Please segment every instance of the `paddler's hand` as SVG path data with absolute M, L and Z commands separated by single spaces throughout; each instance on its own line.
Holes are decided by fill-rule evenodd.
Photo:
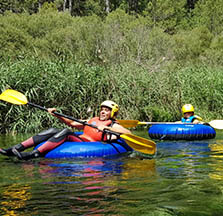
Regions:
M 56 108 L 48 108 L 47 110 L 51 115 L 55 116 L 54 112 L 56 111 Z

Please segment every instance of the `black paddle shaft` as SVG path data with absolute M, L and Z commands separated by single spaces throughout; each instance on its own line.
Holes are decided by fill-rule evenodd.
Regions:
M 58 116 L 59 116 L 75 121 L 84 125 L 86 125 L 96 128 L 98 127 L 87 123 L 86 121 L 81 121 L 83 120 L 76 119 L 70 116 L 68 116 L 64 114 L 56 112 L 53 113 Z M 28 101 L 28 105 L 35 107 L 48 112 L 48 109 L 39 105 L 29 102 Z
M 77 122 L 81 124 L 85 125 L 98 129 L 98 127 L 92 124 L 90 124 L 85 121 L 80 120 L 70 116 L 68 116 L 64 114 L 56 112 L 54 112 L 55 115 L 63 117 Z M 48 109 L 39 105 L 29 102 L 27 104 L 36 108 L 39 108 L 40 109 L 48 112 Z M 120 136 L 120 134 L 112 131 L 106 130 L 106 133 L 115 134 L 113 135 Z

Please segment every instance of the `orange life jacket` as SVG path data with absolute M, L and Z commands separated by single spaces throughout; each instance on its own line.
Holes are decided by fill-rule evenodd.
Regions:
M 100 131 L 95 128 L 89 126 L 85 126 L 83 132 L 83 134 L 79 137 L 84 141 L 89 142 L 98 141 L 102 141 L 102 137 L 103 138 L 103 141 L 106 141 L 107 139 L 107 138 L 105 135 L 104 138 L 102 136 L 103 134 L 104 133 Z M 99 117 L 94 117 L 88 121 L 88 123 L 97 126 L 102 126 L 100 125 L 108 126 L 112 124 L 112 120 L 108 120 L 104 121 L 99 120 Z

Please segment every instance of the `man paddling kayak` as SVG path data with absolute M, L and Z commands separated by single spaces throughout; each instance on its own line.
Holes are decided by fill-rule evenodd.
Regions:
M 49 113 L 58 118 L 64 123 L 69 126 L 79 129 L 83 129 L 83 134 L 79 136 L 75 135 L 72 131 L 67 128 L 60 130 L 55 128 L 51 128 L 40 133 L 26 140 L 21 143 L 7 149 L 0 149 L 0 153 L 7 156 L 16 156 L 20 159 L 26 160 L 43 156 L 48 152 L 60 145 L 66 141 L 80 142 L 87 141 L 107 141 L 117 139 L 117 136 L 109 134 L 110 133 L 105 131 L 111 131 L 119 133 L 130 134 L 132 133 L 127 129 L 118 124 L 116 120 L 115 120 L 119 110 L 118 106 L 114 101 L 106 100 L 101 104 L 101 108 L 100 112 L 99 117 L 94 117 L 87 122 L 94 125 L 98 127 L 98 129 L 84 125 L 66 118 L 58 116 L 53 113 L 57 110 L 54 108 L 49 108 L 48 111 Z M 30 152 L 21 152 L 30 147 L 36 146 L 45 141 L 45 143 L 36 149 Z

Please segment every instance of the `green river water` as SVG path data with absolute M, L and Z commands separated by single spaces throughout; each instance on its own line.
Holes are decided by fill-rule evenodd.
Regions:
M 49 216 L 74 215 L 136 215 L 169 216 L 171 215 L 182 216 L 186 215 L 191 216 L 223 216 L 223 132 L 217 131 L 216 139 L 199 141 L 186 141 L 176 142 L 157 141 L 157 155 L 153 158 L 148 159 L 136 154 L 130 154 L 108 159 L 99 158 L 93 159 L 77 159 L 67 160 L 37 159 L 29 161 L 20 161 L 15 158 L 0 157 L 1 166 L 0 171 L 0 215 L 24 216 L 33 215 Z M 1 147 L 11 146 L 20 142 L 30 135 L 27 134 L 12 136 L 0 135 L 0 139 Z M 134 131 L 134 133 L 148 138 L 147 130 L 142 131 Z

